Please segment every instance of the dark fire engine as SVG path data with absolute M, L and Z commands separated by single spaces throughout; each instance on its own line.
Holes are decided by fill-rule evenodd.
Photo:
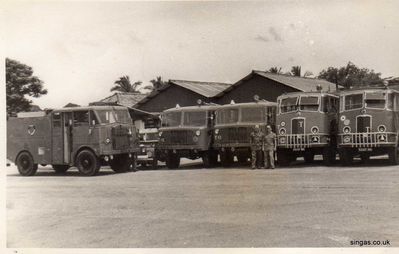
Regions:
M 214 131 L 215 140 L 214 145 L 215 149 L 219 151 L 222 166 L 226 167 L 231 165 L 234 160 L 234 156 L 237 156 L 238 161 L 243 163 L 247 162 L 250 157 L 250 135 L 256 125 L 258 125 L 264 133 L 266 125 L 271 125 L 273 130 L 275 130 L 275 120 L 277 103 L 260 100 L 256 95 L 255 98 L 256 102 L 246 103 L 239 103 L 235 104 L 234 102 L 219 107 L 216 112 L 216 121 Z
M 89 176 L 97 175 L 101 165 L 109 165 L 116 172 L 123 172 L 135 169 L 135 160 L 138 149 L 138 138 L 127 108 L 114 106 L 90 106 L 88 107 L 77 107 L 39 112 L 20 113 L 17 117 L 9 118 L 7 124 L 7 158 L 16 164 L 21 175 L 30 176 L 35 174 L 39 164 L 51 164 L 54 170 L 59 173 L 65 172 L 72 166 L 76 166 L 81 174 Z
M 399 126 L 399 91 L 387 87 L 385 88 L 367 88 L 341 92 L 340 96 L 339 133 L 339 140 L 338 144 L 340 153 L 340 159 L 344 165 L 348 165 L 352 163 L 354 156 L 359 155 L 363 162 L 368 160 L 370 156 L 388 154 L 391 164 L 399 164 L 398 140 Z
M 202 105 L 202 103 L 199 99 L 198 106 L 178 107 L 166 110 L 161 115 L 161 127 L 159 130 L 160 139 L 157 148 L 157 152 L 159 152 L 161 156 L 166 158 L 166 166 L 171 169 L 179 167 L 181 157 L 192 159 L 202 158 L 205 167 L 210 167 L 216 165 L 218 153 L 212 149 L 213 137 L 211 131 L 214 120 L 214 112 L 217 107 L 216 105 Z
M 277 154 L 279 165 L 287 165 L 296 160 L 297 157 L 304 156 L 305 162 L 309 163 L 313 161 L 316 154 L 322 154 L 324 162 L 328 165 L 335 161 L 337 151 L 336 140 L 337 128 L 338 106 L 339 97 L 333 94 L 319 91 L 321 92 L 296 92 L 282 95 L 278 97 L 277 131 Z

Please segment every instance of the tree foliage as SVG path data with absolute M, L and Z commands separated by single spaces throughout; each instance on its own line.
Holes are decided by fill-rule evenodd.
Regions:
M 301 66 L 292 66 L 291 69 L 291 75 L 299 77 L 301 77 Z
M 349 61 L 347 65 L 339 68 L 333 67 L 329 67 L 323 70 L 319 73 L 318 78 L 327 80 L 328 81 L 344 87 L 345 88 L 364 86 L 369 86 L 375 84 L 382 83 L 381 73 L 377 73 L 372 70 L 365 68 L 360 68 L 351 62 Z
M 111 88 L 110 91 L 115 91 L 132 93 L 139 92 L 142 82 L 141 81 L 137 81 L 132 84 L 130 80 L 129 76 L 123 76 L 114 82 L 114 84 L 117 84 Z
M 25 96 L 35 97 L 39 97 L 43 95 L 47 94 L 47 90 L 43 88 L 43 82 L 37 77 L 33 75 L 33 69 L 29 66 L 12 59 L 6 58 L 6 96 L 7 112 L 9 115 L 13 115 L 19 112 L 24 111 L 29 111 L 33 102 Z
M 166 84 L 167 83 L 163 81 L 161 76 L 158 76 L 154 79 L 150 80 L 150 81 L 152 85 L 152 90 L 158 90 Z
M 282 67 L 279 67 L 275 66 L 270 68 L 269 68 L 267 72 L 273 73 L 276 74 L 281 74 L 282 72 Z

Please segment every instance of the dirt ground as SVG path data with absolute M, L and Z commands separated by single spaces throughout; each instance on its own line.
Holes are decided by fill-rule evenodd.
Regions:
M 272 170 L 251 170 L 245 166 L 226 168 L 203 169 L 199 161 L 186 163 L 178 170 L 159 169 L 117 174 L 105 167 L 97 177 L 81 177 L 74 168 L 65 175 L 56 175 L 50 167 L 41 167 L 34 177 L 20 177 L 14 165 L 7 168 L 7 247 L 14 247 L 88 248 L 151 247 L 352 247 L 351 241 L 357 240 L 384 241 L 389 240 L 390 246 L 399 246 L 399 167 L 387 165 L 384 160 L 375 160 L 367 166 L 359 164 L 352 167 L 325 167 L 317 163 L 309 166 L 299 162 L 294 166 Z

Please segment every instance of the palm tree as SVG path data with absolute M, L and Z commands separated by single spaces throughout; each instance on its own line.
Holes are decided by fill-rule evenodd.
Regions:
M 151 87 L 152 86 L 139 87 L 143 84 L 142 83 L 141 81 L 137 81 L 132 84 L 130 80 L 129 76 L 123 76 L 114 82 L 116 85 L 109 90 L 111 91 L 115 91 L 133 93 L 139 93 L 141 89 L 142 90 L 150 89 Z
M 271 67 L 268 71 L 268 72 L 276 74 L 281 74 L 282 72 L 282 67 L 278 67 L 274 66 L 276 67 Z
M 153 86 L 152 88 L 153 90 L 157 90 L 164 86 L 165 84 L 165 82 L 163 81 L 161 76 L 157 76 L 156 79 L 153 79 L 149 81 L 151 82 Z
M 296 76 L 300 77 L 301 75 L 301 66 L 292 66 L 291 70 L 291 74 L 294 76 Z

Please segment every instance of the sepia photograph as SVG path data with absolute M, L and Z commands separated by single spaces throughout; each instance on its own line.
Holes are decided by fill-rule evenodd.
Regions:
M 3 52 L 3 109 L 2 190 L 2 247 L 8 253 L 37 253 L 54 250 L 75 253 L 90 249 L 94 254 L 117 249 L 131 253 L 151 249 L 155 251 L 209 251 L 224 253 L 241 249 L 242 253 L 277 250 L 295 253 L 310 251 L 394 251 L 399 245 L 399 2 L 370 0 L 328 1 L 304 0 L 259 1 L 4 1 L 1 5 Z

